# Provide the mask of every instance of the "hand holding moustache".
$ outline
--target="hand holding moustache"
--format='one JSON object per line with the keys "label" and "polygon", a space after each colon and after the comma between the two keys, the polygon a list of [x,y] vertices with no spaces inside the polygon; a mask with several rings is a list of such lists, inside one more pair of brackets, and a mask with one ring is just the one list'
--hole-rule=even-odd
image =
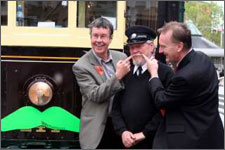
{"label": "hand holding moustache", "polygon": [[147,68],[151,75],[151,78],[156,77],[158,77],[158,61],[153,57],[149,58],[143,54],[144,59],[145,59],[147,64]]}
{"label": "hand holding moustache", "polygon": [[133,57],[131,56],[130,56],[124,60],[121,60],[117,62],[116,67],[116,74],[115,72],[116,77],[120,80],[130,71],[130,59]]}

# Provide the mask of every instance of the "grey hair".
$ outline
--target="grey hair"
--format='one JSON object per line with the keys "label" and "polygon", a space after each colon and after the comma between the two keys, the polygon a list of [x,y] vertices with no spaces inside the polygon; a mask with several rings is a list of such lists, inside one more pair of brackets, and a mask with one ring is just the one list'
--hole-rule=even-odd
{"label": "grey hair", "polygon": [[106,28],[109,28],[110,32],[110,36],[112,37],[114,29],[113,30],[113,26],[112,23],[108,20],[104,18],[100,17],[100,18],[95,19],[92,23],[87,26],[90,28],[90,36],[92,33],[92,28],[95,27],[100,28],[100,27],[108,29]]}

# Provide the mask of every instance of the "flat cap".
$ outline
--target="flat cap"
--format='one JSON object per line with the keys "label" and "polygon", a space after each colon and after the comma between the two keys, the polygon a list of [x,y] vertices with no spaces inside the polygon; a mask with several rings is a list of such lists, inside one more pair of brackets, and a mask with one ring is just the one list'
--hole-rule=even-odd
{"label": "flat cap", "polygon": [[127,29],[125,33],[128,38],[127,42],[129,45],[132,44],[139,43],[143,43],[149,40],[152,40],[156,38],[156,33],[151,29],[145,26],[137,25],[132,27],[131,27]]}

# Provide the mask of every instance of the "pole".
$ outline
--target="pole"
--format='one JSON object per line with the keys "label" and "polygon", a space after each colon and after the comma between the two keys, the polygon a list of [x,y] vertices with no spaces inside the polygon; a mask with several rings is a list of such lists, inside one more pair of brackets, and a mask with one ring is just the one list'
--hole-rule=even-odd
{"label": "pole", "polygon": [[222,37],[223,39],[222,32],[222,31],[220,31],[220,46],[222,49],[222,39],[223,41]]}

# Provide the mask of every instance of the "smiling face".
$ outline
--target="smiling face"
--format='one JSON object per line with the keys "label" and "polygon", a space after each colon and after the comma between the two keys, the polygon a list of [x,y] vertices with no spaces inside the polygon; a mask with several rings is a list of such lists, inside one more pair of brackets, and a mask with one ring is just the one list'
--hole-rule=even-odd
{"label": "smiling face", "polygon": [[110,32],[109,28],[105,28],[99,27],[101,28],[94,27],[92,28],[91,37],[91,44],[93,49],[97,55],[103,59],[107,56],[109,44],[111,43],[112,39],[111,35],[110,37]]}
{"label": "smiling face", "polygon": [[141,43],[133,44],[129,45],[130,50],[130,54],[133,55],[132,60],[133,60],[133,64],[138,66],[142,66],[145,62],[145,60],[143,56],[141,55],[143,54],[150,58],[151,57],[154,50],[154,43],[152,42],[149,43],[145,42],[146,43]]}
{"label": "smiling face", "polygon": [[175,43],[171,40],[172,38],[172,31],[167,31],[169,32],[163,33],[161,34],[159,40],[159,44],[160,46],[159,51],[163,53],[166,57],[166,61],[167,63],[171,63],[172,65],[176,65],[179,60],[179,54],[180,48],[179,43]]}

